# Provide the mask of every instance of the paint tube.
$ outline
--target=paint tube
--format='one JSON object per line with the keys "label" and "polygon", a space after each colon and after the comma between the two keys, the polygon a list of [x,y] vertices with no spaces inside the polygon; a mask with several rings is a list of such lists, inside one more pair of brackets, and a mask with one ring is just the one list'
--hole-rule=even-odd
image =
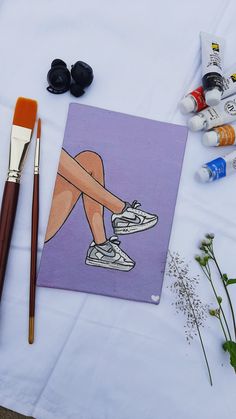
{"label": "paint tube", "polygon": [[[202,110],[207,107],[204,94],[203,88],[204,87],[200,86],[188,94],[180,101],[179,107],[182,113],[185,114],[192,112],[198,112]],[[223,76],[223,88],[222,99],[230,96],[236,93],[236,63],[227,71],[225,76]]]}
{"label": "paint tube", "polygon": [[215,106],[220,102],[223,91],[222,65],[223,63],[224,41],[223,39],[217,36],[213,35],[203,32],[202,31],[200,35],[201,39],[202,61],[202,82],[205,98],[207,105],[211,106]]}
{"label": "paint tube", "polygon": [[236,126],[234,125],[224,125],[224,126],[213,128],[215,129],[205,132],[202,138],[202,141],[203,145],[207,146],[211,146],[215,147],[220,146],[226,146],[235,145],[236,143]]}
{"label": "paint tube", "polygon": [[189,119],[188,124],[189,129],[193,131],[208,130],[212,128],[226,124],[229,124],[236,120],[236,94],[228,98],[221,100],[219,104],[215,106],[209,107],[203,110],[194,116]]}
{"label": "paint tube", "polygon": [[201,167],[197,173],[199,179],[204,183],[213,181],[224,177],[236,172],[236,151],[234,151],[225,156],[217,158],[207,163]]}
{"label": "paint tube", "polygon": [[180,101],[179,106],[180,110],[183,114],[187,114],[191,112],[197,112],[202,110],[207,107],[205,100],[203,88],[204,87],[200,86],[199,87],[188,94]]}

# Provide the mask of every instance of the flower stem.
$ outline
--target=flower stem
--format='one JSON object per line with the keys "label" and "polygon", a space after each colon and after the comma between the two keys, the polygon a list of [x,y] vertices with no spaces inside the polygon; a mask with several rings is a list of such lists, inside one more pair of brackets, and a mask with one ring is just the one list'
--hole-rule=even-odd
{"label": "flower stem", "polygon": [[210,383],[211,387],[213,384],[212,378],[209,365],[206,352],[205,349],[201,335],[199,327],[196,321],[196,326],[199,337],[201,344],[202,349],[204,356],[208,372]]}
{"label": "flower stem", "polygon": [[200,342],[202,350],[207,368],[209,377],[210,384],[212,387],[213,383],[210,368],[206,352],[201,334],[197,319],[195,313],[195,311],[190,298],[189,294],[187,290],[181,274],[180,273],[177,265],[174,258],[170,252],[169,250],[169,253],[175,266],[177,273],[178,271],[179,278],[181,281],[187,297],[189,304],[190,309],[191,309],[196,327]]}
{"label": "flower stem", "polygon": [[236,341],[236,324],[234,312],[232,302],[226,285],[224,281],[223,274],[216,259],[213,249],[213,244],[212,247],[212,257],[214,262],[216,266],[222,281],[228,300],[231,312],[233,323],[235,339]]}
{"label": "flower stem", "polygon": [[221,318],[219,314],[218,320],[219,319],[222,329],[223,333],[225,337],[226,341],[228,341],[228,340],[224,326]]}
{"label": "flower stem", "polygon": [[209,265],[208,264],[205,271],[201,265],[201,267],[204,273],[207,277],[210,283],[214,294],[216,299],[219,306],[220,311],[222,314],[228,334],[229,338],[226,337],[226,340],[232,340],[231,334],[230,331],[228,324],[223,308],[221,304],[218,300],[218,296],[212,280],[211,273]]}

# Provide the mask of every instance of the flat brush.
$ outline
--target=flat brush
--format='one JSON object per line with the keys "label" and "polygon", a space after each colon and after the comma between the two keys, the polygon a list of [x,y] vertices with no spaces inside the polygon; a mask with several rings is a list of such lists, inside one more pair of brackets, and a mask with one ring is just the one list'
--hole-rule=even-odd
{"label": "flat brush", "polygon": [[23,167],[32,135],[36,118],[37,108],[37,102],[33,100],[21,97],[17,100],[16,104],[11,134],[11,138],[9,164],[8,176],[6,181],[2,201],[0,220],[0,299],[1,299],[3,288],[6,269],[9,251],[13,229],[17,207],[21,175]]}
{"label": "flat brush", "polygon": [[35,150],[34,173],[33,191],[32,210],[32,221],[31,244],[31,257],[30,280],[30,288],[29,311],[29,331],[28,340],[29,344],[33,344],[34,340],[35,309],[36,286],[37,270],[37,260],[38,238],[38,233],[39,211],[39,169],[40,149],[41,127],[41,119],[38,120],[37,132],[36,145]]}

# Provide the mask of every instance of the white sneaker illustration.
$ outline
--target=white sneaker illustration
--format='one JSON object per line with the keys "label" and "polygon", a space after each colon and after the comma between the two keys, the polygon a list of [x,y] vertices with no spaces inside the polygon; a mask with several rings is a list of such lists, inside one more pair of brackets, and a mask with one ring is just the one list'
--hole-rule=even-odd
{"label": "white sneaker illustration", "polygon": [[87,265],[106,268],[119,270],[124,271],[129,271],[135,267],[135,263],[126,253],[121,250],[119,246],[120,242],[116,236],[113,236],[102,245],[96,245],[95,242],[92,242],[88,250],[87,255],[85,262]]}
{"label": "white sneaker illustration", "polygon": [[158,220],[158,216],[144,211],[138,208],[142,205],[138,202],[134,200],[132,204],[126,203],[125,207],[122,213],[118,214],[113,214],[111,219],[114,232],[117,235],[131,234],[149,229],[153,227],[157,224]]}

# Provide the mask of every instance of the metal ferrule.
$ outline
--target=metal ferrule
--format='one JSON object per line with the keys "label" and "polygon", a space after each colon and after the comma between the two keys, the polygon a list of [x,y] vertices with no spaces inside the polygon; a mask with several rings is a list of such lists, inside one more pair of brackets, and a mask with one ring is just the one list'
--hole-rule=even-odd
{"label": "metal ferrule", "polygon": [[40,153],[40,140],[38,137],[36,140],[35,154],[34,169],[34,174],[39,174],[39,169]]}
{"label": "metal ferrule", "polygon": [[31,129],[15,125],[13,125],[11,135],[10,152],[9,167],[7,181],[13,182],[18,184],[20,181],[21,174],[26,157],[31,138],[32,133]]}

